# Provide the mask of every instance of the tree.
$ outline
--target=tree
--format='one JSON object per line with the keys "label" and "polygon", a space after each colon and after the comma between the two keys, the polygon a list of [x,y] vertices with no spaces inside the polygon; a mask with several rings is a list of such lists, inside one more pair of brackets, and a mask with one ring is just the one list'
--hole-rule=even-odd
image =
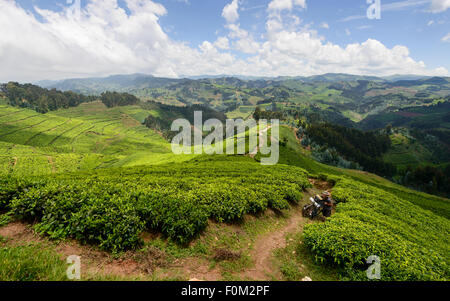
{"label": "tree", "polygon": [[253,116],[256,121],[260,121],[259,120],[261,117],[261,110],[259,106],[257,106],[253,115]]}
{"label": "tree", "polygon": [[386,134],[390,135],[392,132],[392,124],[389,123],[386,127],[386,128],[385,131],[386,129]]}
{"label": "tree", "polygon": [[87,102],[95,99],[92,97],[86,96],[69,91],[66,92],[62,92],[55,89],[50,90],[42,88],[38,86],[30,84],[20,84],[16,82],[10,82],[6,84],[0,85],[0,90],[3,95],[6,96],[9,105],[19,107],[30,108],[38,112],[43,113],[54,110],[76,106],[83,102]]}
{"label": "tree", "polygon": [[108,108],[119,106],[133,105],[138,103],[139,99],[133,95],[126,93],[110,92],[108,91],[101,94],[101,100]]}

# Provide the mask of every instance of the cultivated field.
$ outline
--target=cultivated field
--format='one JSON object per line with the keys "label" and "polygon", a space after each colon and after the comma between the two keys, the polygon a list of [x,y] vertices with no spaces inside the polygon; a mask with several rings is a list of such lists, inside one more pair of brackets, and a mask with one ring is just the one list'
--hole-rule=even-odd
{"label": "cultivated field", "polygon": [[[383,280],[449,280],[449,219],[450,209],[449,200],[410,190],[368,173],[341,169],[320,164],[309,158],[291,128],[282,125],[280,132],[284,143],[280,149],[280,162],[275,166],[263,166],[257,162],[262,156],[191,155],[174,156],[170,150],[170,144],[156,133],[140,124],[146,114],[159,114],[134,106],[107,109],[100,103],[95,102],[45,114],[4,106],[0,107],[0,255],[0,279],[5,280],[65,280],[65,256],[79,253],[83,259],[83,280],[186,280],[194,278],[208,280],[300,280],[307,276],[315,280],[365,280],[366,260],[370,255],[380,256]],[[331,190],[337,203],[331,218],[308,220],[300,214],[309,197],[326,189]]]}

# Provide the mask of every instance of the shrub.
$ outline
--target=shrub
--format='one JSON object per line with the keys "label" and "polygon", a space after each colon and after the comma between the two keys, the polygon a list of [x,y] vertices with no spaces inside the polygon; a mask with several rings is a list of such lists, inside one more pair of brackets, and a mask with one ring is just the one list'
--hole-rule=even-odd
{"label": "shrub", "polygon": [[3,183],[9,190],[0,196],[4,203],[8,203],[11,211],[17,218],[39,222],[35,226],[36,230],[55,239],[70,237],[85,243],[97,244],[102,249],[118,252],[137,247],[141,244],[140,234],[146,229],[161,231],[166,236],[180,243],[186,243],[200,233],[206,226],[209,218],[213,218],[219,222],[227,222],[242,219],[245,214],[262,212],[269,208],[280,210],[289,209],[289,203],[294,203],[302,199],[302,191],[310,185],[305,171],[299,168],[280,165],[272,167],[262,166],[244,158],[237,158],[225,161],[220,158],[212,160],[208,159],[175,165],[99,170],[85,173],[62,174],[28,179],[24,188],[14,191],[19,185],[13,180]]}
{"label": "shrub", "polygon": [[304,229],[304,242],[314,253],[318,261],[325,262],[333,262],[343,268],[343,277],[355,280],[367,280],[365,272],[367,268],[365,261],[371,255],[379,255],[381,262],[381,280],[448,280],[450,273],[449,259],[448,255],[450,250],[449,237],[450,222],[447,220],[383,190],[366,185],[343,177],[337,184],[333,191],[333,197],[338,203],[335,215],[330,218],[324,223],[306,225]]}

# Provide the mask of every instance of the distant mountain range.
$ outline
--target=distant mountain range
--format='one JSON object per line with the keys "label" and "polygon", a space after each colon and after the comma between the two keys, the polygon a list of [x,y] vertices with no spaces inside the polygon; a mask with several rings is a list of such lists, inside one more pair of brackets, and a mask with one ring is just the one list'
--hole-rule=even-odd
{"label": "distant mountain range", "polygon": [[137,73],[126,75],[112,75],[107,77],[73,78],[61,80],[44,80],[36,82],[37,85],[47,88],[56,88],[62,90],[74,90],[78,92],[84,88],[94,93],[100,93],[109,89],[110,90],[132,88],[159,88],[169,84],[178,83],[188,80],[216,79],[233,78],[245,81],[280,81],[293,80],[307,83],[320,82],[325,82],[358,81],[360,80],[378,82],[415,81],[429,79],[432,77],[417,75],[394,75],[385,77],[367,76],[334,73],[330,73],[305,77],[301,76],[291,77],[287,76],[273,77],[240,76],[220,75],[183,76],[180,78],[171,78],[155,77],[151,75]]}
{"label": "distant mountain range", "polygon": [[304,77],[281,77],[269,78],[221,76],[203,76],[188,78],[164,78],[143,74],[115,75],[104,77],[69,79],[57,81],[42,81],[36,84],[49,89],[55,88],[64,91],[69,90],[87,95],[99,95],[106,91],[126,92],[134,95],[145,101],[153,101],[165,104],[180,106],[196,104],[202,104],[224,113],[235,112],[228,115],[235,117],[246,117],[258,106],[268,106],[277,103],[281,108],[292,107],[318,106],[323,108],[332,107],[354,121],[359,121],[369,115],[378,113],[388,108],[399,108],[427,104],[450,95],[450,77],[431,77],[415,75],[395,75],[387,77],[363,76],[359,75],[327,73],[327,74]]}

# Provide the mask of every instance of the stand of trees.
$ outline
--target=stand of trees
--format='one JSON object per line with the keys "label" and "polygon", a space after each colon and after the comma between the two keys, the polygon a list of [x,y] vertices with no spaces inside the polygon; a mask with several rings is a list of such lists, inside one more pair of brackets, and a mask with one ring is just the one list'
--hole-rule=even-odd
{"label": "stand of trees", "polygon": [[446,197],[450,197],[450,164],[445,167],[441,166],[433,167],[435,166],[420,166],[416,167],[408,166],[406,169],[399,172],[400,176],[400,184],[418,189],[425,192],[429,193],[442,195]]}
{"label": "stand of trees", "polygon": [[120,106],[134,105],[138,103],[139,103],[139,99],[135,96],[128,93],[124,93],[112,92],[107,91],[107,92],[102,93],[100,98],[103,103],[104,104],[109,108]]}
{"label": "stand of trees", "polygon": [[41,113],[57,110],[63,108],[75,107],[84,102],[94,101],[96,97],[78,94],[71,91],[62,92],[55,89],[50,90],[31,84],[20,84],[16,82],[8,82],[10,83],[0,85],[0,90],[7,99],[9,105],[18,107],[29,108]]}
{"label": "stand of trees", "polygon": [[253,115],[253,118],[257,121],[261,119],[271,120],[272,119],[277,119],[282,120],[284,119],[284,115],[283,112],[277,111],[263,111],[257,106]]}
{"label": "stand of trees", "polygon": [[347,160],[356,162],[360,165],[367,171],[381,175],[391,177],[396,173],[396,169],[394,165],[390,163],[383,162],[380,156],[389,149],[391,142],[389,136],[370,132],[364,132],[359,130],[326,123],[318,123],[307,126],[305,133],[309,139],[322,146],[325,146],[331,149],[335,149],[339,154]]}
{"label": "stand of trees", "polygon": [[159,112],[159,117],[157,117],[150,115],[145,119],[144,124],[147,127],[161,132],[164,138],[171,140],[177,133],[171,131],[171,125],[173,121],[179,118],[187,119],[192,124],[194,124],[194,111],[201,111],[203,121],[214,118],[219,120],[224,124],[226,120],[226,116],[223,113],[202,105],[195,105],[184,107],[173,106],[152,102],[142,103],[143,108],[151,110],[155,110]]}

